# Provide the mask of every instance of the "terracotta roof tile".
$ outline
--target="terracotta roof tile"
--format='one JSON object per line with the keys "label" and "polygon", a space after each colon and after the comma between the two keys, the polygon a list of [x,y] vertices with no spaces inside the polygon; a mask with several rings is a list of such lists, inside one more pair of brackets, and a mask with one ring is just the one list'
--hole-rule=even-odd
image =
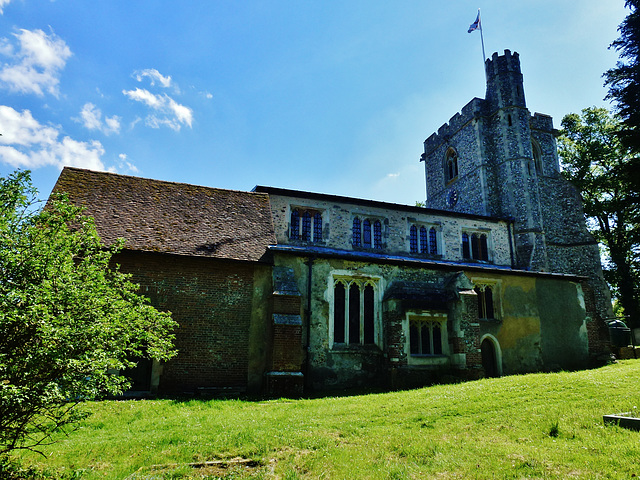
{"label": "terracotta roof tile", "polygon": [[236,191],[154,180],[75,168],[65,166],[52,192],[66,192],[73,203],[86,207],[86,214],[94,217],[99,235],[107,245],[113,244],[118,238],[126,238],[125,249],[251,261],[258,261],[263,257],[268,246],[276,243],[268,195],[263,193]]}

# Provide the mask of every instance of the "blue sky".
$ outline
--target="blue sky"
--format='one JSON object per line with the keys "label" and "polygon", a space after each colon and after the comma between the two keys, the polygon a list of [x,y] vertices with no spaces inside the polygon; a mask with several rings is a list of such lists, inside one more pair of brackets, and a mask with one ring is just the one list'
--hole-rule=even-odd
{"label": "blue sky", "polygon": [[258,184],[410,204],[425,198],[421,143],[474,97],[485,97],[480,32],[466,33],[481,7],[486,56],[509,49],[520,54],[528,109],[552,115],[557,128],[563,115],[592,105],[607,106],[601,73],[615,65],[618,55],[607,47],[618,36],[617,27],[627,14],[623,0],[502,0],[468,1],[286,0],[134,1],[0,0],[0,176],[5,176],[17,168],[30,169],[42,197],[47,197],[64,164],[166,180],[247,191]]}

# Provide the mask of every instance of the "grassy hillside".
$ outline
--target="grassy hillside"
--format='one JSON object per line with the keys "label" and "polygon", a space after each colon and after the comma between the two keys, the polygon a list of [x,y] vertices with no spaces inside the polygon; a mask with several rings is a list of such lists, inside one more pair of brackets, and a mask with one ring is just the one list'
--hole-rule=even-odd
{"label": "grassy hillside", "polygon": [[[640,476],[640,433],[603,425],[602,414],[638,411],[640,406],[640,361],[632,360],[589,371],[523,375],[391,393],[303,400],[242,401],[238,400],[202,400],[110,401],[87,404],[93,415],[76,431],[46,449],[47,460],[32,454],[24,457],[24,462],[89,479],[237,478],[416,479],[434,478],[509,479],[533,478],[556,479],[616,479]],[[205,467],[197,468],[184,466],[199,461]],[[224,459],[224,464],[206,463]]]}

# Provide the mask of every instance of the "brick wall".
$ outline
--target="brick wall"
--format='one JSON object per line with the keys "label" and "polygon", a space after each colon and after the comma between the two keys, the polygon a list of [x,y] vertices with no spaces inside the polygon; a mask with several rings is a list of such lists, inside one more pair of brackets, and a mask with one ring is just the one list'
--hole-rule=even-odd
{"label": "brick wall", "polygon": [[175,345],[179,352],[177,356],[164,365],[159,387],[160,392],[172,392],[193,391],[200,387],[233,387],[242,389],[247,385],[249,345],[249,330],[252,312],[252,302],[254,266],[246,263],[137,252],[121,252],[115,259],[123,271],[133,274],[133,281],[140,284],[140,293],[148,297],[153,305],[161,310],[172,312],[172,316],[179,324],[176,334]]}

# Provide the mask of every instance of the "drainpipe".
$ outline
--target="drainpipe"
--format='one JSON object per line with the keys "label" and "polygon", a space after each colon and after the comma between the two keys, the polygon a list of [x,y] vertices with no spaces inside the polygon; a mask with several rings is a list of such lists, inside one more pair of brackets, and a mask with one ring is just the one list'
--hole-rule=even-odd
{"label": "drainpipe", "polygon": [[510,250],[511,268],[515,268],[514,248],[513,243],[513,238],[512,229],[514,225],[515,221],[515,219],[514,218],[510,218],[507,225],[508,229],[508,237]]}

